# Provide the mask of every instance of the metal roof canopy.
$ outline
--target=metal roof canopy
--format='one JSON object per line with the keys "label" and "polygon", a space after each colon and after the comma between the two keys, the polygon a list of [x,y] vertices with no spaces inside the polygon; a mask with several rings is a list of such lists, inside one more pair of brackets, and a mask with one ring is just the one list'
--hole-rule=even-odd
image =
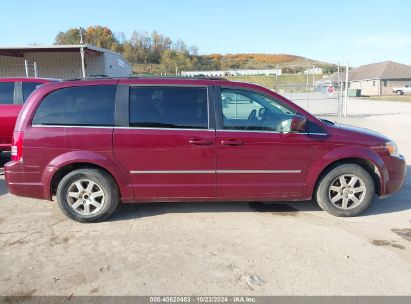
{"label": "metal roof canopy", "polygon": [[24,57],[25,52],[26,53],[53,52],[80,52],[82,48],[89,54],[99,55],[103,53],[111,53],[116,54],[109,50],[97,47],[90,45],[84,44],[82,45],[62,45],[40,46],[20,46],[0,47],[0,56],[20,57]]}

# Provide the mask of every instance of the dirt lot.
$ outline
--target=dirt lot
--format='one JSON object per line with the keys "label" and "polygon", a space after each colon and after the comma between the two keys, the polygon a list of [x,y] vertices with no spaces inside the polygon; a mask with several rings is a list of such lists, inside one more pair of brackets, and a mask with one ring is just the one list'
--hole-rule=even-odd
{"label": "dirt lot", "polygon": [[[126,205],[120,206],[110,221],[97,224],[80,224],[66,219],[61,213],[55,203],[15,197],[7,193],[3,175],[0,179],[0,295],[177,295],[363,295],[411,295],[411,167],[408,168],[408,179],[401,192],[384,200],[375,199],[373,205],[363,216],[355,218],[335,218],[322,211],[312,202],[266,205],[255,203],[189,203]],[[411,160],[411,104],[391,102],[352,100],[349,106],[350,117],[343,121],[383,132],[398,142],[401,152]],[[1,163],[9,157],[3,153]]]}

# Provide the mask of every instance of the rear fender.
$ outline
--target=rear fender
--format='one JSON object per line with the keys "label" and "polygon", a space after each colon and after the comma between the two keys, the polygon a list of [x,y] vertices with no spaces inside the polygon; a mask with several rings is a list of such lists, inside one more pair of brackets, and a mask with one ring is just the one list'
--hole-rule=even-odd
{"label": "rear fender", "polygon": [[104,155],[96,152],[86,151],[71,151],[58,156],[51,161],[47,166],[42,175],[42,183],[44,186],[44,197],[51,199],[51,182],[54,175],[62,168],[69,165],[88,164],[100,167],[104,169],[113,176],[118,186],[120,193],[120,197],[123,199],[129,200],[134,198],[133,188],[130,177],[127,173],[121,166],[121,165]]}

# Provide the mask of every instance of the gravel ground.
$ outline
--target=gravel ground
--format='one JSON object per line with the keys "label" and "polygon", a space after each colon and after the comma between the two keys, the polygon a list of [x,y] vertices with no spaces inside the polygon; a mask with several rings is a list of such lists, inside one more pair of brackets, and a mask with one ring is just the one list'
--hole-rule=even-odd
{"label": "gravel ground", "polygon": [[[376,199],[365,215],[354,218],[335,218],[323,212],[312,202],[291,203],[285,202],[268,205],[256,203],[180,203],[121,205],[109,221],[96,224],[80,224],[65,218],[53,202],[16,197],[8,193],[3,176],[0,177],[0,295],[32,296],[37,295],[297,295],[411,295],[411,170],[409,166],[407,180],[401,192],[383,200]],[[398,142],[401,152],[411,160],[411,141],[408,132],[411,128],[411,104],[390,102],[350,100],[349,109],[350,117],[338,120],[382,132]],[[0,165],[10,157],[2,153]]]}

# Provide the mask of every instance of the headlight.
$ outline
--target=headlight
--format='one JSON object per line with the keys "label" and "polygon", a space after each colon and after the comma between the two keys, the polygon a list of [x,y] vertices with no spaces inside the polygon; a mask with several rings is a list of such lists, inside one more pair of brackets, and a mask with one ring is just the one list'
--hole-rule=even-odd
{"label": "headlight", "polygon": [[386,143],[385,142],[385,146],[386,148],[389,152],[391,156],[395,157],[399,157],[399,153],[398,148],[395,142],[394,141],[390,141]]}

